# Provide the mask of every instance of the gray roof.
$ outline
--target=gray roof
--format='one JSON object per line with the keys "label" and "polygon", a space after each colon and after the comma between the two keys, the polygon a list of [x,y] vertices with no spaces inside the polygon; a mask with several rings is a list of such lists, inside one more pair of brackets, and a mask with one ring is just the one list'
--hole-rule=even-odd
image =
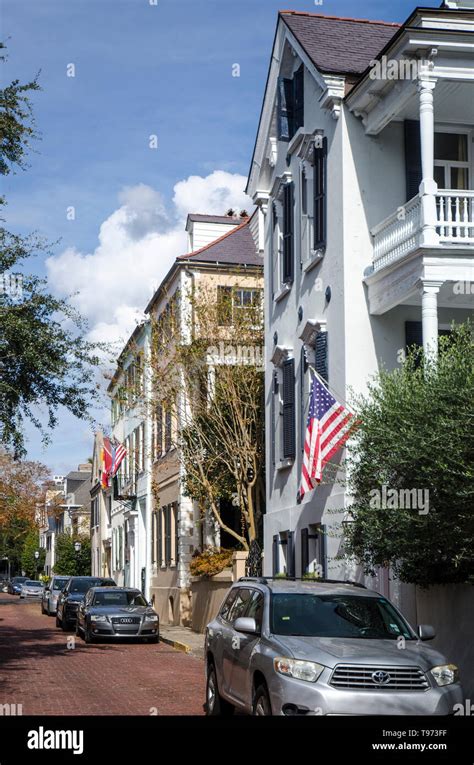
{"label": "gray roof", "polygon": [[247,218],[239,225],[222,236],[218,239],[195,251],[177,258],[177,261],[205,262],[218,264],[259,266],[263,268],[263,261],[257,252],[255,241],[250,230],[249,224],[250,218]]}
{"label": "gray roof", "polygon": [[280,16],[294,35],[314,64],[322,72],[331,72],[361,74],[366,70],[370,63],[385,46],[400,28],[399,24],[394,23],[337,17],[294,11],[281,11]]}

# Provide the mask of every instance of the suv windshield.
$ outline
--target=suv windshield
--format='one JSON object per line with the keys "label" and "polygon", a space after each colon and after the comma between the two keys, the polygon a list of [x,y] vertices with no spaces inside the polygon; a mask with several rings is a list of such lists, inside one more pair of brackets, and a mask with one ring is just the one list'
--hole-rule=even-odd
{"label": "suv windshield", "polygon": [[148,606],[146,601],[140,592],[108,592],[104,591],[95,593],[92,605],[95,606]]}
{"label": "suv windshield", "polygon": [[407,639],[417,639],[409,627],[386,599],[381,597],[362,597],[354,595],[325,595],[276,593],[271,598],[271,630],[273,634],[292,636],[380,639],[396,639],[401,636]]}
{"label": "suv windshield", "polygon": [[53,582],[52,583],[52,589],[55,590],[60,590],[62,591],[65,587],[68,581],[69,581],[67,577],[62,579],[58,578],[54,578]]}
{"label": "suv windshield", "polygon": [[71,593],[84,593],[88,591],[91,587],[106,585],[112,586],[115,584],[113,581],[93,578],[88,578],[86,579],[73,579],[70,586],[69,591]]}

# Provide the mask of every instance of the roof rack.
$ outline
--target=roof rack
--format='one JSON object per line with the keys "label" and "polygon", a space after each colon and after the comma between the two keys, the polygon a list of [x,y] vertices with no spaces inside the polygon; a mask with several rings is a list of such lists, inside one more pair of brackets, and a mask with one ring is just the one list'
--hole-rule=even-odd
{"label": "roof rack", "polygon": [[365,589],[368,587],[362,583],[351,580],[340,580],[323,578],[313,579],[302,577],[252,577],[248,576],[246,577],[240,577],[238,581],[241,582],[253,582],[263,584],[268,584],[269,581],[301,581],[307,583],[313,583],[317,584],[321,583],[334,584],[346,584]]}

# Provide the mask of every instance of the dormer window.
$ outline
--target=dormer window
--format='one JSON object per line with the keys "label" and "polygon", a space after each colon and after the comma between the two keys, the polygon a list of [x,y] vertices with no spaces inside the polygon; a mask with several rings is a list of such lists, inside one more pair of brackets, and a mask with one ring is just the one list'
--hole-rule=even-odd
{"label": "dormer window", "polygon": [[291,78],[280,77],[278,83],[278,139],[284,141],[290,141],[300,127],[304,126],[304,67],[302,64]]}

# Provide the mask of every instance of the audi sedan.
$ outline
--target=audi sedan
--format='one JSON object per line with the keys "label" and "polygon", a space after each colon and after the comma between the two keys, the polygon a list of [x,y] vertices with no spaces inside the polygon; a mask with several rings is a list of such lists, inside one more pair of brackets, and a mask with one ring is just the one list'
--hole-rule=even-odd
{"label": "audi sedan", "polygon": [[77,616],[76,635],[82,635],[86,643],[90,643],[99,638],[139,638],[156,643],[159,639],[159,617],[140,591],[132,588],[118,587],[93,587],[88,592],[84,600],[79,607]]}

